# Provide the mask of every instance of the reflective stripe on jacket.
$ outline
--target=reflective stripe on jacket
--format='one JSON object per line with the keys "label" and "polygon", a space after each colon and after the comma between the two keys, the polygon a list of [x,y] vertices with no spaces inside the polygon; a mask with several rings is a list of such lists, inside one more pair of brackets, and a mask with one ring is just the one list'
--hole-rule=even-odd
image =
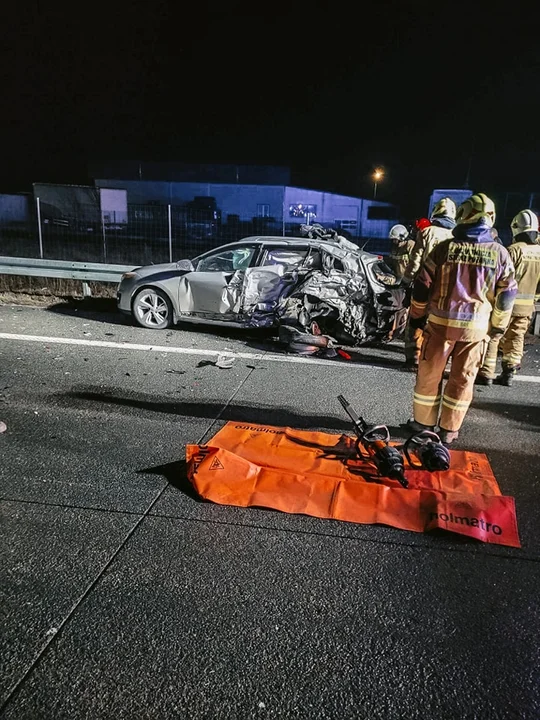
{"label": "reflective stripe on jacket", "polygon": [[512,316],[531,316],[534,312],[535,297],[537,294],[540,281],[540,245],[523,242],[515,242],[507,249],[514,264],[515,270],[515,278],[517,282],[518,289],[512,312]]}
{"label": "reflective stripe on jacket", "polygon": [[490,326],[504,330],[508,324],[517,288],[512,261],[507,250],[501,245],[492,240],[489,227],[480,224],[471,226],[457,226],[454,237],[439,244],[428,257],[415,283],[411,305],[411,318],[420,318],[427,314],[429,322],[445,328],[448,339],[473,342],[486,336]]}

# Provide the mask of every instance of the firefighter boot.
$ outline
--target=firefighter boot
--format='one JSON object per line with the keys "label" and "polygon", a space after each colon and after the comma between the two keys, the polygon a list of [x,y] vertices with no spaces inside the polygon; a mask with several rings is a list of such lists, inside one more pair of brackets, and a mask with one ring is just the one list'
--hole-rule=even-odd
{"label": "firefighter boot", "polygon": [[478,373],[475,379],[475,385],[487,386],[491,386],[493,384],[493,380],[492,378],[480,373]]}
{"label": "firefighter boot", "polygon": [[459,435],[459,431],[453,431],[447,430],[443,428],[439,428],[439,436],[442,443],[446,446],[451,444],[458,439]]}
{"label": "firefighter boot", "polygon": [[496,378],[494,382],[499,385],[510,387],[512,386],[513,380],[516,370],[513,368],[503,368],[501,374]]}
{"label": "firefighter boot", "polygon": [[412,418],[407,421],[406,425],[406,429],[416,434],[427,430],[433,432],[434,430],[434,426],[423,425]]}

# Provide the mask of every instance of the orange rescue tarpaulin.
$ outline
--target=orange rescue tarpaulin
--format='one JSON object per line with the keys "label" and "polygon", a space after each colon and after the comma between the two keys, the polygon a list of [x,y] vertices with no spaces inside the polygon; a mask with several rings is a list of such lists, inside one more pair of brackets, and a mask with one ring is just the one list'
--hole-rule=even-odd
{"label": "orange rescue tarpaulin", "polygon": [[246,507],[259,506],[287,512],[365,524],[386,524],[397,528],[419,532],[440,528],[475,538],[484,542],[520,547],[513,497],[502,496],[486,455],[464,451],[451,451],[451,470],[432,473],[405,467],[409,486],[406,490],[395,481],[377,477],[373,467],[364,461],[351,459],[355,440],[347,436],[277,427],[229,422],[204,446],[188,445],[186,452],[189,478],[201,497],[216,503]]}

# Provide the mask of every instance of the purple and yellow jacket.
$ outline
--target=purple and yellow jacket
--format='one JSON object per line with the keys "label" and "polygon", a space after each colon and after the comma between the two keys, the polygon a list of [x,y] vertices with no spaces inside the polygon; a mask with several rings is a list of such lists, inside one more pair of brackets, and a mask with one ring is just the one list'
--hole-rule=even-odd
{"label": "purple and yellow jacket", "polygon": [[483,223],[472,225],[457,225],[453,233],[453,237],[438,244],[429,255],[414,284],[411,306],[411,318],[420,318],[427,315],[428,322],[440,328],[448,339],[469,342],[477,341],[485,338],[491,328],[505,329],[508,324],[517,290],[517,284],[514,278],[514,266],[506,248],[493,240],[490,231],[490,227]]}

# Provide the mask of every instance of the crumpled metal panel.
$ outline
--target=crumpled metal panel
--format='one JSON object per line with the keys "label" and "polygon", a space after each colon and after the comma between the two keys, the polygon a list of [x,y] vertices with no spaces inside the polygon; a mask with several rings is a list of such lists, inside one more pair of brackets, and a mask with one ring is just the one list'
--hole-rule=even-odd
{"label": "crumpled metal panel", "polygon": [[223,273],[190,273],[180,278],[178,289],[179,307],[182,314],[197,314],[217,319],[235,319],[241,310],[244,284],[244,271],[238,270],[225,281]]}
{"label": "crumpled metal panel", "polygon": [[[243,308],[244,325],[254,327],[269,327],[277,322],[282,326],[300,329],[305,333],[310,333],[313,323],[317,323],[322,333],[349,345],[357,345],[376,340],[391,340],[397,310],[402,307],[404,291],[390,290],[381,282],[371,282],[356,245],[353,252],[346,247],[331,245],[323,255],[323,269],[307,271],[295,281],[286,282],[284,268],[280,266],[253,268],[245,272]],[[378,279],[386,282],[393,277],[383,274]],[[300,352],[296,341],[289,349]]]}
{"label": "crumpled metal panel", "polygon": [[195,305],[190,283],[187,281],[185,276],[180,278],[178,294],[179,298],[179,307],[181,312],[187,314],[195,311]]}
{"label": "crumpled metal panel", "polygon": [[237,270],[222,291],[220,308],[218,312],[223,315],[231,313],[238,315],[241,311],[242,300],[244,285],[244,276],[245,272],[241,270]]}
{"label": "crumpled metal panel", "polygon": [[245,272],[244,289],[243,309],[246,314],[250,314],[260,304],[270,305],[274,307],[280,298],[286,285],[283,280],[285,270],[283,266],[277,265],[259,268],[251,268]]}
{"label": "crumpled metal panel", "polygon": [[270,327],[276,323],[276,310],[279,302],[286,298],[295,287],[297,282],[297,273],[289,274],[288,279],[283,279],[287,269],[281,265],[276,265],[248,269],[245,274],[244,287],[244,295],[242,305],[242,312],[244,316],[246,325],[252,327]]}
{"label": "crumpled metal panel", "polygon": [[317,323],[322,332],[335,338],[345,344],[356,345],[376,340],[391,340],[395,316],[402,303],[402,293],[388,291],[377,293],[369,280],[360,260],[354,257],[346,256],[340,259],[350,268],[355,267],[357,272],[341,272],[333,270],[327,274],[320,271],[313,271],[295,290],[290,297],[281,302],[277,312],[279,323],[303,328],[305,332],[310,332],[313,322]]}

